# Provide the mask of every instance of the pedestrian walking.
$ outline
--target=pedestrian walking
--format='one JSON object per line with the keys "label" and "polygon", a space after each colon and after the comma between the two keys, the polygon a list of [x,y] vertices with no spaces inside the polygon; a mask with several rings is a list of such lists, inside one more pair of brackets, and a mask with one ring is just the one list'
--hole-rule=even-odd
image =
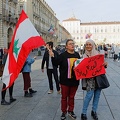
{"label": "pedestrian walking", "polygon": [[105,58],[109,57],[108,56],[108,49],[106,45],[104,43],[103,48],[105,54]]}
{"label": "pedestrian walking", "polygon": [[[87,84],[86,85],[86,92],[87,90],[86,95],[83,103],[83,107],[81,116],[81,120],[87,120],[87,111],[89,104],[90,100],[91,102],[92,97],[93,97],[92,107],[91,116],[92,116],[94,120],[98,120],[97,111],[96,113],[98,106],[99,99],[100,97],[101,89],[99,88],[97,88],[97,83],[96,85],[95,77],[91,78],[89,78],[85,79]],[[86,43],[85,48],[85,52],[83,56],[83,58],[91,57],[95,55],[98,55],[99,53],[95,48],[95,44],[93,40],[87,40]],[[102,64],[105,66],[108,64],[106,62]],[[93,96],[94,95],[94,98]]]}
{"label": "pedestrian walking", "polygon": [[54,65],[53,62],[53,58],[49,53],[49,51],[52,51],[53,52],[55,57],[58,57],[58,52],[54,50],[53,49],[53,42],[48,42],[46,45],[46,50],[43,57],[41,67],[42,72],[44,72],[44,66],[46,62],[47,76],[48,76],[49,88],[48,94],[52,94],[53,92],[53,84],[52,75],[53,75],[55,80],[56,86],[56,88],[59,95],[60,93],[60,89],[58,77],[58,69],[57,71],[58,65]]}
{"label": "pedestrian walking", "polygon": [[36,93],[38,91],[33,90],[31,86],[31,79],[30,74],[31,70],[31,66],[34,62],[36,58],[36,56],[33,58],[32,58],[29,56],[28,55],[26,62],[24,64],[22,71],[21,71],[23,76],[24,84],[24,97],[33,97],[33,93]]}
{"label": "pedestrian walking", "polygon": [[73,40],[72,39],[68,39],[66,42],[66,51],[60,54],[58,58],[57,59],[52,51],[49,52],[49,54],[54,57],[53,58],[54,64],[60,65],[59,66],[60,78],[61,92],[62,96],[61,97],[61,112],[62,110],[61,120],[66,120],[66,118],[67,112],[68,114],[72,119],[76,119],[77,117],[74,112],[74,99],[77,89],[78,89],[79,81],[76,80],[75,74],[73,70],[74,66],[74,61],[80,58],[79,53],[78,53],[74,51],[75,45]]}

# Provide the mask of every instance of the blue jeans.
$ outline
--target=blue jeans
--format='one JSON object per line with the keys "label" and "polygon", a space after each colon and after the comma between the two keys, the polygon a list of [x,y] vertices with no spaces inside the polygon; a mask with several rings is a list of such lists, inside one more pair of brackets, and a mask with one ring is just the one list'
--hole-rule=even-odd
{"label": "blue jeans", "polygon": [[84,101],[83,106],[82,112],[83,114],[87,114],[87,110],[89,103],[91,100],[93,96],[94,93],[94,96],[92,105],[92,109],[95,113],[96,112],[98,105],[99,100],[101,91],[101,89],[97,89],[95,90],[87,91]]}

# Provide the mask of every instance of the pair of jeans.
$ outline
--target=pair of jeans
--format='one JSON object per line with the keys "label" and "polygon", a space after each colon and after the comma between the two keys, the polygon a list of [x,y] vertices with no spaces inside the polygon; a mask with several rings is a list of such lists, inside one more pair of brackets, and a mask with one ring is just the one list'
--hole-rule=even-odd
{"label": "pair of jeans", "polygon": [[[93,97],[92,108],[93,111],[96,112],[98,107],[99,98],[100,98],[101,89],[97,89],[88,91],[87,92],[84,100],[82,112],[83,114],[87,114],[87,111],[90,100],[91,102],[92,97]],[[94,95],[94,98],[93,96]]]}
{"label": "pair of jeans", "polygon": [[63,113],[67,113],[68,112],[66,111],[71,112],[74,110],[74,99],[76,92],[78,88],[78,86],[71,86],[61,85],[61,95],[62,93],[61,100],[61,109]]}

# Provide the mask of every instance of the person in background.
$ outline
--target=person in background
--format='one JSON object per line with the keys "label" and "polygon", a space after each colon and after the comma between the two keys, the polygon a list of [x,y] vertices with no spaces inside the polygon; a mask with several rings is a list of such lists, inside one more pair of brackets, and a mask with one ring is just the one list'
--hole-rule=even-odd
{"label": "person in background", "polygon": [[83,55],[83,51],[84,47],[83,44],[81,44],[80,49],[80,54]]}
{"label": "person in background", "polygon": [[115,46],[112,42],[111,48],[111,52],[112,56],[113,59],[115,52]]}
{"label": "person in background", "polygon": [[66,118],[67,112],[68,114],[72,119],[76,119],[77,117],[74,112],[74,99],[76,92],[78,88],[79,82],[80,81],[76,80],[75,74],[73,70],[74,66],[74,61],[80,58],[80,57],[79,53],[78,53],[74,51],[75,47],[75,44],[73,40],[72,39],[68,39],[66,42],[66,51],[65,51],[59,55],[60,56],[56,58],[53,52],[51,51],[49,51],[50,56],[54,57],[53,58],[54,64],[59,65],[60,78],[61,92],[62,96],[61,97],[61,109],[62,111],[61,120],[66,120]]}
{"label": "person in background", "polygon": [[[86,94],[83,104],[83,107],[81,115],[81,120],[87,120],[87,111],[89,104],[90,100],[91,102],[92,97],[93,97],[93,101],[92,106],[91,116],[92,116],[94,120],[98,120],[97,111],[96,113],[98,106],[99,99],[100,97],[101,89],[96,87],[98,86],[97,85],[95,81],[95,77],[91,78],[87,78],[86,81],[87,81],[86,84],[87,82],[86,91],[87,91]],[[91,57],[99,54],[99,53],[95,48],[95,44],[93,40],[90,39],[86,41],[85,50],[85,54],[84,52],[83,58]],[[107,66],[107,63],[105,62],[102,64],[105,66]],[[93,96],[94,95],[94,98]]]}
{"label": "person in background", "polygon": [[2,63],[3,53],[3,49],[1,47],[0,49],[0,66]]}
{"label": "person in background", "polygon": [[119,48],[118,55],[118,63],[120,60],[120,46],[117,48]]}
{"label": "person in background", "polygon": [[[6,93],[6,88],[5,90],[6,86],[3,82],[3,85],[1,93],[1,105],[9,105],[13,102],[17,100],[14,98],[13,97],[13,90],[14,82],[13,85],[9,88],[9,92],[10,100],[8,103],[5,99]],[[6,48],[4,51],[4,53],[3,55],[2,62],[3,65],[4,67],[7,59],[8,52]]]}
{"label": "person in background", "polygon": [[109,57],[108,56],[108,50],[107,45],[104,44],[103,47],[104,53],[105,51],[105,58]]}
{"label": "person in background", "polygon": [[31,64],[34,63],[34,62],[36,58],[36,56],[33,58],[32,58],[29,56],[28,55],[26,62],[24,64],[22,71],[21,71],[23,76],[24,84],[24,97],[33,97],[33,93],[34,93],[38,92],[34,90],[31,88],[31,79],[30,75],[31,69]]}
{"label": "person in background", "polygon": [[58,71],[57,70],[58,66],[53,64],[53,58],[49,53],[49,51],[52,51],[57,58],[58,56],[58,55],[57,51],[53,50],[53,42],[48,42],[46,45],[46,50],[43,57],[41,67],[42,72],[44,72],[44,65],[46,61],[47,74],[49,83],[49,89],[48,94],[52,94],[53,92],[53,87],[52,74],[53,74],[56,84],[56,87],[58,94],[61,94],[60,89],[58,77]]}

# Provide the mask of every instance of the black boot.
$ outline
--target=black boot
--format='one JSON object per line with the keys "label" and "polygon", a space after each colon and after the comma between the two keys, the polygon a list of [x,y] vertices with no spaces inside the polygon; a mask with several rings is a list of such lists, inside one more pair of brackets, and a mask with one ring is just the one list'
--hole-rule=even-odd
{"label": "black boot", "polygon": [[34,96],[30,93],[27,92],[29,91],[25,91],[24,97],[32,97]]}
{"label": "black boot", "polygon": [[92,116],[94,120],[98,120],[98,117],[96,112],[92,111],[91,112],[91,116]]}
{"label": "black boot", "polygon": [[10,103],[15,102],[17,100],[11,96],[10,99]]}
{"label": "black boot", "polygon": [[10,102],[7,102],[7,101],[3,99],[1,102],[1,105],[10,105]]}
{"label": "black boot", "polygon": [[87,120],[87,118],[86,114],[81,114],[81,120]]}
{"label": "black boot", "polygon": [[31,88],[29,90],[30,93],[36,93],[38,91],[36,91]]}

